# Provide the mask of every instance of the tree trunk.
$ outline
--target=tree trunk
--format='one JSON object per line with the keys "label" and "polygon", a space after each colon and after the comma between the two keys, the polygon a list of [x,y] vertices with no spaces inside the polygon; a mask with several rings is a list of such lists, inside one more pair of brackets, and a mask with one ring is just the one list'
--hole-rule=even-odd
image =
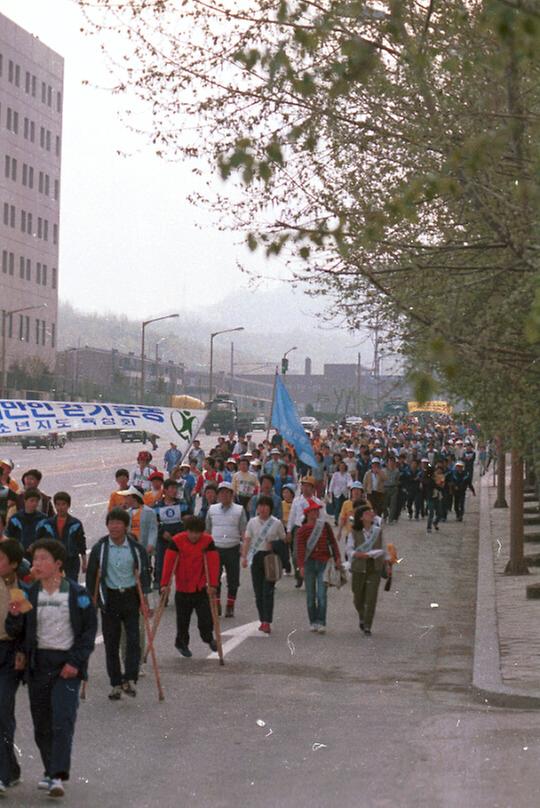
{"label": "tree trunk", "polygon": [[500,437],[496,437],[497,451],[497,496],[493,508],[507,508],[508,506],[505,495],[506,491],[506,457]]}
{"label": "tree trunk", "polygon": [[505,570],[505,574],[514,575],[528,574],[529,570],[524,560],[524,532],[523,509],[524,471],[523,457],[516,449],[512,449],[511,456],[511,491],[510,514],[510,557]]}

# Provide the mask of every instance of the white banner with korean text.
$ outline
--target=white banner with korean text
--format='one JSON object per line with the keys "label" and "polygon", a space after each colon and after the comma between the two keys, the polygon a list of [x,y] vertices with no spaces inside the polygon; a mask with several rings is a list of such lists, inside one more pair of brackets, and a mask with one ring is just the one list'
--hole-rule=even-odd
{"label": "white banner with korean text", "polygon": [[184,457],[204,422],[207,414],[206,410],[175,408],[131,404],[34,401],[7,399],[0,401],[0,437],[21,437],[28,435],[108,430],[112,429],[142,431],[149,435],[155,435],[163,441],[175,443]]}

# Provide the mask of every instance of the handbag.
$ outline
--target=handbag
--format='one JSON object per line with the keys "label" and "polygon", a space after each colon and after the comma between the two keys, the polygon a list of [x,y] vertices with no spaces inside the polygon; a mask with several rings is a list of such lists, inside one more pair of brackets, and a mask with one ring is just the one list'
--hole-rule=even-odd
{"label": "handbag", "polygon": [[336,567],[334,554],[331,542],[327,539],[330,556],[326,564],[323,576],[323,583],[329,587],[336,587],[338,590],[342,586],[347,583],[347,573],[342,569]]}
{"label": "handbag", "polygon": [[[323,581],[326,586],[340,588],[347,580],[345,572],[336,567],[334,560],[331,557],[326,564],[323,576]],[[346,580],[342,580],[344,576]]]}
{"label": "handbag", "polygon": [[283,567],[281,559],[275,552],[269,552],[264,559],[264,573],[266,581],[273,583],[279,581],[282,576]]}

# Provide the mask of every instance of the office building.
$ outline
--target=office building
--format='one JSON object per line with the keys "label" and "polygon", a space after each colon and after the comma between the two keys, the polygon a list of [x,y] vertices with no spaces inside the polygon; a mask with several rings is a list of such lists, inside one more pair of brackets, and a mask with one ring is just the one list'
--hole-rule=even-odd
{"label": "office building", "polygon": [[[39,373],[45,366],[54,371],[57,336],[59,229],[61,175],[63,82],[64,59],[5,16],[0,15],[0,310],[5,342],[5,363],[10,388],[17,387],[16,369]],[[0,351],[2,347],[2,334],[0,330]]]}

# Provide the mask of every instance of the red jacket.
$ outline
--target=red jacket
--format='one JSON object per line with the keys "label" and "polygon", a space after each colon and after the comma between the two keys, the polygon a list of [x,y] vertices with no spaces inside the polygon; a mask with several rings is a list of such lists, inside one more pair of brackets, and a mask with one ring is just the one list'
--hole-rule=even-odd
{"label": "red jacket", "polygon": [[223,481],[223,477],[220,473],[210,469],[211,470],[203,471],[198,478],[196,484],[194,488],[194,493],[199,494],[203,493],[204,489],[204,484],[207,482],[214,482],[218,484]]}
{"label": "red jacket", "polygon": [[[332,530],[329,524],[325,523],[320,537],[309,557],[314,560],[326,562],[330,559],[329,542],[332,547],[335,561],[341,565],[340,551]],[[312,531],[313,526],[307,524],[298,528],[296,535],[297,545],[297,563],[299,567],[303,567],[305,563],[305,556],[307,543]]]}
{"label": "red jacket", "polygon": [[220,560],[211,535],[204,532],[195,544],[189,541],[187,532],[182,532],[175,535],[171,540],[177,548],[176,550],[170,549],[166,550],[161,581],[161,587],[167,586],[172,574],[176,559],[178,559],[175,577],[176,591],[188,593],[202,591],[207,585],[204,564],[204,553],[207,559],[211,587],[218,587]]}

